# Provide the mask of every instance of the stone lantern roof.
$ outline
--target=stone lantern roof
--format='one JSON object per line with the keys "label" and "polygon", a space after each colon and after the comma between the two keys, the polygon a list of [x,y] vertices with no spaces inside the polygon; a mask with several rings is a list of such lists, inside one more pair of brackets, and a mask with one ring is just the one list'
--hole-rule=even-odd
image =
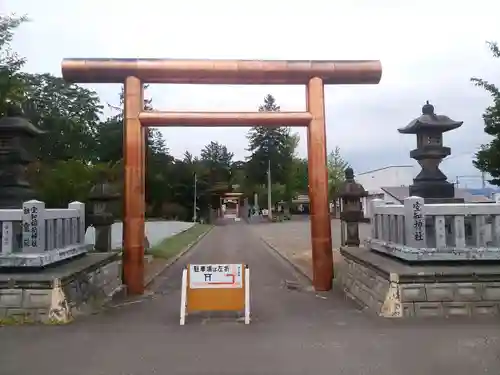
{"label": "stone lantern roof", "polygon": [[406,134],[415,134],[430,130],[433,131],[437,131],[442,133],[461,127],[464,121],[455,121],[447,116],[443,115],[436,115],[434,112],[434,107],[427,101],[423,107],[421,116],[411,121],[407,126],[398,129],[399,133]]}
{"label": "stone lantern roof", "polygon": [[368,196],[368,193],[361,184],[355,181],[354,176],[354,172],[352,168],[348,167],[345,171],[345,181],[341,187],[339,191],[338,196],[342,198],[354,198],[354,199]]}
{"label": "stone lantern roof", "polygon": [[0,118],[0,128],[2,132],[7,132],[21,134],[25,134],[34,137],[41,134],[45,133],[43,130],[39,129],[33,125],[30,121],[23,117],[23,112],[17,107],[10,105],[7,110],[6,116]]}
{"label": "stone lantern roof", "polygon": [[117,190],[115,186],[103,180],[102,182],[93,185],[89,193],[89,200],[95,202],[105,202],[114,200],[118,200],[121,196],[121,195]]}

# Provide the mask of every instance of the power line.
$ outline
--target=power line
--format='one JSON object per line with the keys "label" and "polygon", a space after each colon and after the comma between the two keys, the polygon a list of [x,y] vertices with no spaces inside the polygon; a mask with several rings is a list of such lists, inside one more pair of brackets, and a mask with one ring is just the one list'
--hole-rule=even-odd
{"label": "power line", "polygon": [[472,156],[477,152],[475,151],[471,152],[467,152],[456,154],[454,154],[450,156],[443,159],[443,162],[454,159],[455,158],[463,156]]}

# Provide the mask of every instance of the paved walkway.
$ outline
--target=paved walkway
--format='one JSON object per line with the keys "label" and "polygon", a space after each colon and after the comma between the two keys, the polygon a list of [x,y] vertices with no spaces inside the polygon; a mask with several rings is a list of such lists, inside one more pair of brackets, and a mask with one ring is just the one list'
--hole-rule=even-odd
{"label": "paved walkway", "polygon": [[[105,313],[88,317],[67,326],[53,327],[41,326],[0,328],[0,375],[36,374],[66,375],[170,374],[236,375],[267,374],[271,375],[340,374],[396,375],[449,374],[461,375],[482,374],[497,374],[500,367],[500,330],[498,322],[477,322],[442,320],[411,321],[387,320],[366,315],[341,296],[332,292],[319,296],[308,290],[289,290],[283,286],[283,280],[293,280],[307,287],[307,281],[299,277],[288,265],[262,244],[245,223],[216,227],[183,259],[165,272],[155,285],[156,294],[109,310]],[[188,262],[245,262],[251,266],[253,322],[248,326],[227,319],[191,320],[183,327],[178,325],[180,275],[183,265]]]}
{"label": "paved walkway", "polygon": [[[257,223],[252,223],[252,228],[255,234],[260,237],[268,244],[277,250],[284,256],[294,263],[302,272],[312,279],[312,257],[310,227],[310,222],[308,217],[299,216],[297,220],[288,221],[276,223],[263,222]],[[341,235],[340,220],[336,219],[331,219],[332,245],[335,250],[340,248]],[[366,238],[370,235],[371,229],[370,225],[361,223],[360,226],[360,239],[362,240]],[[339,252],[334,250],[334,262],[338,261],[341,256]]]}

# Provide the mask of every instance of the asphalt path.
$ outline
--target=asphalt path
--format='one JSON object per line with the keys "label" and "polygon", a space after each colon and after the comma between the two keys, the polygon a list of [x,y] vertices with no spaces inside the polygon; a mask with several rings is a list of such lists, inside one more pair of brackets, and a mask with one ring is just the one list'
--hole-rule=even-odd
{"label": "asphalt path", "polygon": [[[390,320],[369,315],[344,298],[340,292],[315,293],[307,282],[258,238],[244,222],[216,226],[201,242],[157,279],[150,294],[118,304],[102,313],[82,318],[67,326],[33,326],[0,328],[0,375],[40,374],[63,375],[184,374],[251,375],[312,374],[395,375],[452,374],[456,375],[495,374],[500,373],[500,325],[498,320],[475,321],[459,319]],[[189,317],[185,326],[179,326],[180,287],[182,270],[186,263],[247,263],[251,270],[252,323],[246,326],[235,316],[208,315]]]}

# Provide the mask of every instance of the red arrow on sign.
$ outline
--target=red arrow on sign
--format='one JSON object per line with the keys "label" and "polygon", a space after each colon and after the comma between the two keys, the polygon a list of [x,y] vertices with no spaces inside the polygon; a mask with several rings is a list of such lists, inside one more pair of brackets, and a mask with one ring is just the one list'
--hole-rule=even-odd
{"label": "red arrow on sign", "polygon": [[224,276],[228,276],[232,278],[231,282],[208,282],[209,285],[232,285],[236,284],[235,281],[236,275],[234,274],[227,274]]}

